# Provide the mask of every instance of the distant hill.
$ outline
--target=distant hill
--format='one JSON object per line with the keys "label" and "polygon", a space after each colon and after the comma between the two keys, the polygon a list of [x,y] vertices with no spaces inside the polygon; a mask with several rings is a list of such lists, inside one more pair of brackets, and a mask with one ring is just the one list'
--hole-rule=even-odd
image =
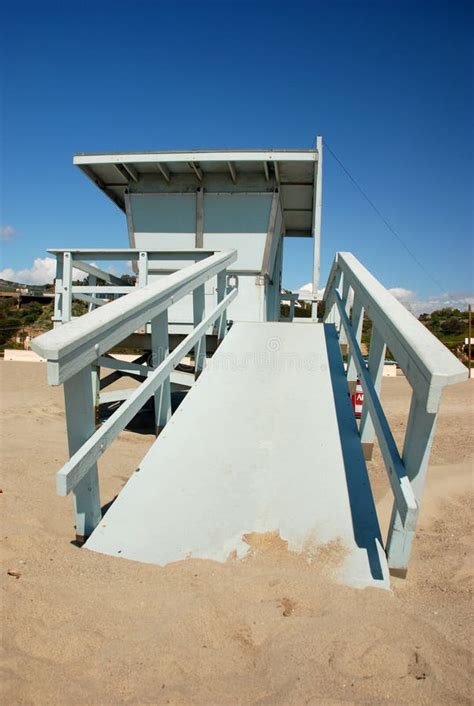
{"label": "distant hill", "polygon": [[5,280],[0,277],[0,291],[6,291],[8,292],[20,290],[26,290],[30,293],[40,295],[47,291],[53,291],[53,284],[38,285],[22,283],[11,281]]}

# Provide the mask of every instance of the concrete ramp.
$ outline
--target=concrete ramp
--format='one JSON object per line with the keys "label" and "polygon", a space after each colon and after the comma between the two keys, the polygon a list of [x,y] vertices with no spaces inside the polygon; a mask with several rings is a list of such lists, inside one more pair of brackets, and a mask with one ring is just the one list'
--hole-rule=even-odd
{"label": "concrete ramp", "polygon": [[328,544],[336,549],[340,559],[336,572],[339,579],[352,586],[389,586],[388,569],[363,455],[349,396],[335,329],[332,325],[281,323],[236,323],[190,392],[84,546],[98,552],[161,565],[191,557],[223,561],[232,556],[243,557],[249,550],[247,534],[277,532],[292,551],[303,552],[314,562],[326,553],[317,550]]}

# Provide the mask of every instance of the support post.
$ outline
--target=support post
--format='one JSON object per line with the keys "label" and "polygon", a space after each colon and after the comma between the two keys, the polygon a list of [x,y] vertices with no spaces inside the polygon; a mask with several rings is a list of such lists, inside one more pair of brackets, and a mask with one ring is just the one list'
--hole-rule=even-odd
{"label": "support post", "polygon": [[139,252],[138,271],[138,283],[139,287],[144,287],[148,282],[148,253],[144,251]]}
{"label": "support post", "polygon": [[[193,295],[193,316],[194,328],[204,319],[205,305],[205,286],[204,284],[194,288]],[[194,349],[195,361],[195,377],[197,378],[204,368],[206,356],[206,335],[205,333],[197,343]]]}
{"label": "support post", "polygon": [[63,284],[62,289],[63,293],[62,298],[62,321],[65,323],[71,320],[72,312],[72,257],[70,252],[65,252],[63,255]]}
{"label": "support post", "polygon": [[[412,397],[402,458],[408,477],[411,483],[418,507],[420,507],[424,488],[436,422],[437,412],[428,412],[426,408],[426,398],[413,393]],[[404,578],[406,575],[416,528],[407,529],[404,528],[399,514],[394,503],[387,541],[387,551],[388,565],[392,575]]]}
{"label": "support post", "polygon": [[[165,310],[151,321],[152,368],[156,369],[165,359],[169,353],[168,318],[168,311]],[[156,435],[159,434],[171,417],[171,395],[170,378],[168,375],[154,394],[155,420],[155,425]]]}
{"label": "support post", "polygon": [[[386,349],[385,343],[381,335],[373,324],[372,329],[369,352],[368,367],[370,376],[379,397],[380,393]],[[363,407],[360,425],[360,430],[361,442],[366,460],[371,460],[375,435],[375,429],[366,404]]]}
{"label": "support post", "polygon": [[203,248],[204,245],[203,240],[204,216],[204,191],[203,187],[199,187],[196,192],[196,223],[195,246],[197,248]]}
{"label": "support post", "polygon": [[[88,285],[91,286],[96,286],[97,284],[97,277],[94,275],[88,275]],[[95,305],[93,301],[89,302],[88,311],[89,312],[95,309]]]}
{"label": "support post", "polygon": [[[95,431],[94,402],[93,391],[91,381],[91,366],[88,365],[66,381],[64,385],[65,405],[69,453],[70,457],[90,438]],[[74,500],[76,540],[82,544],[92,532],[100,521],[102,515],[100,501],[97,465],[95,462],[74,489]]]}
{"label": "support post", "polygon": [[[227,284],[227,270],[223,270],[217,274],[217,303],[219,304],[224,298],[226,294]],[[219,318],[217,322],[217,335],[218,341],[222,341],[227,331],[227,310],[225,310]]]}
{"label": "support post", "polygon": [[312,319],[317,321],[317,292],[319,287],[320,275],[320,260],[321,238],[322,202],[322,180],[323,158],[323,145],[321,136],[317,136],[316,143],[316,147],[318,158],[314,170],[314,187],[313,196],[314,204],[313,227],[313,273],[312,292],[313,296],[312,307]]}
{"label": "support post", "polygon": [[53,322],[55,328],[63,323],[63,315],[62,313],[64,296],[63,291],[63,281],[64,259],[63,253],[56,253],[56,267],[55,288],[54,309]]}

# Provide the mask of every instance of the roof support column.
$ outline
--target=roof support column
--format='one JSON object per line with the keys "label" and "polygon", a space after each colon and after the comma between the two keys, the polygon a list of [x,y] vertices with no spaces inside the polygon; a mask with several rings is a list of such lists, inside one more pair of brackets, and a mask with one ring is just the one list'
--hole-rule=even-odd
{"label": "roof support column", "polygon": [[315,166],[315,177],[314,196],[313,227],[312,227],[314,243],[313,252],[313,278],[312,287],[313,291],[312,314],[313,321],[317,319],[317,295],[320,279],[320,256],[321,234],[322,202],[322,171],[323,161],[322,136],[317,136],[316,146],[318,155],[318,160]]}
{"label": "roof support column", "polygon": [[196,225],[195,248],[203,248],[203,228],[204,212],[203,214],[204,206],[204,191],[203,187],[199,187],[196,192]]}

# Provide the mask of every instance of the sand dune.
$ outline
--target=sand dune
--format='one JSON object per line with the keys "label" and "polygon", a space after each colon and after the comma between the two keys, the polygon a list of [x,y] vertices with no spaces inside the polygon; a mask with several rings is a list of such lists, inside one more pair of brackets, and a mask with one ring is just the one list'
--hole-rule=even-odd
{"label": "sand dune", "polygon": [[[192,559],[162,568],[99,555],[74,547],[71,500],[55,496],[54,474],[66,458],[62,389],[47,387],[44,367],[34,364],[1,362],[2,526],[2,629],[3,645],[2,704],[155,704],[219,706],[235,705],[286,706],[309,704],[471,704],[470,673],[472,666],[472,559],[473,381],[445,391],[414,553],[407,581],[393,579],[393,592],[348,589],[335,583],[332,574],[339,548],[328,546],[325,561],[308,564],[303,557],[291,555],[281,537],[247,537],[252,550],[247,559],[220,564]],[[153,437],[124,432],[104,457],[100,467],[102,501],[109,502],[134,470]],[[408,386],[403,378],[384,379],[383,395],[396,436],[400,442],[409,402]],[[377,451],[370,472],[382,526],[386,526],[392,505],[388,483]],[[20,578],[7,574],[8,568],[19,572]]]}

